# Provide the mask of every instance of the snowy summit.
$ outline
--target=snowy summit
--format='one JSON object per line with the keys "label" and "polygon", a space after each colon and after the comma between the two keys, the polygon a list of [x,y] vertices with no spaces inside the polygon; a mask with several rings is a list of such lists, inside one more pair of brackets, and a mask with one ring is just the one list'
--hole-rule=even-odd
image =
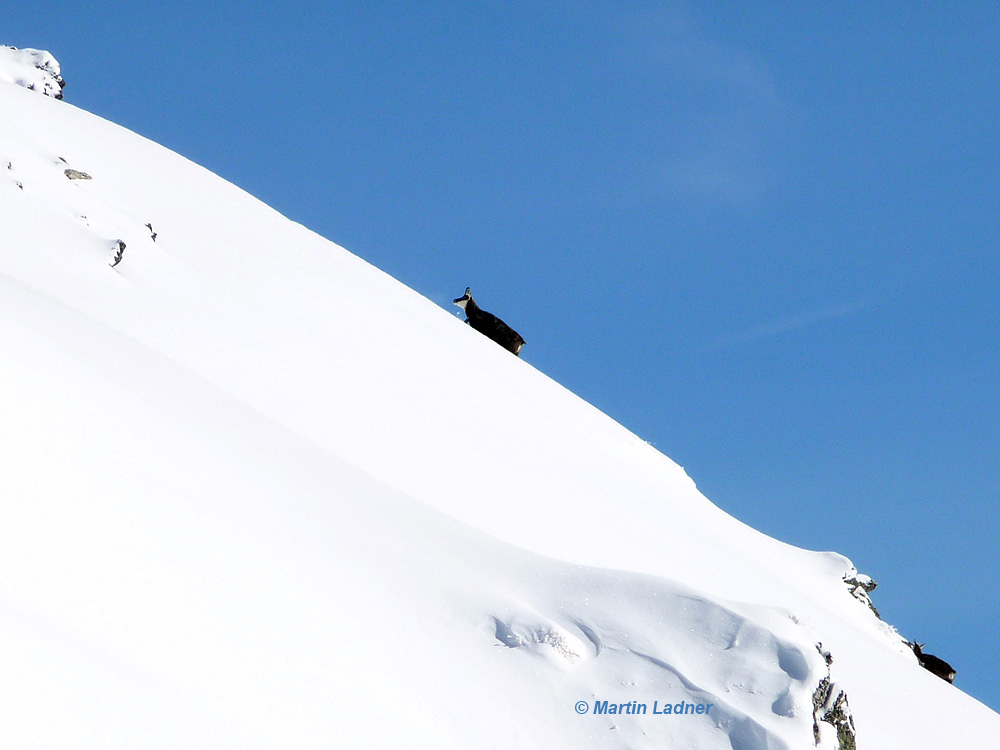
{"label": "snowy summit", "polygon": [[1000,716],[919,665],[912,647],[868,606],[871,583],[842,555],[796,549],[751,529],[711,504],[679,466],[618,424],[429,300],[204,169],[130,131],[37,92],[58,86],[58,64],[46,53],[4,48],[0,61],[0,183],[0,409],[5,423],[0,438],[0,733],[5,747],[79,748],[702,748],[710,750],[995,747]]}

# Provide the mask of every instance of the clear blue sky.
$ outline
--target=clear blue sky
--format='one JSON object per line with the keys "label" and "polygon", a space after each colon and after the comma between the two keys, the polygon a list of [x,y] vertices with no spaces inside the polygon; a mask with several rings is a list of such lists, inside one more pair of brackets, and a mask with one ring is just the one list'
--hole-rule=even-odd
{"label": "clear blue sky", "polygon": [[1000,573],[997,563],[1000,487],[1000,219],[1000,10],[995,2],[772,3],[664,2],[288,2],[32,3],[5,0],[0,15],[1,43],[49,49],[64,66],[67,101],[114,120],[197,161],[385,270],[445,307],[470,284],[482,306],[502,316],[528,339],[523,358],[616,418],[683,465],[712,501],[770,535],[800,546],[841,551],[882,584],[874,598],[887,620],[957,666],[960,687],[999,710]]}

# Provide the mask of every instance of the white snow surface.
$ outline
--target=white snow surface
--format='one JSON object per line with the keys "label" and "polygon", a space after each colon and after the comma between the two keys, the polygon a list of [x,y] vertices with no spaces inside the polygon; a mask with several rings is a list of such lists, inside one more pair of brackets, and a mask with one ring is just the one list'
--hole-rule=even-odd
{"label": "white snow surface", "polygon": [[[898,635],[850,594],[842,579],[854,568],[842,555],[804,551],[764,536],[714,507],[675,463],[532,367],[464,325],[451,313],[192,162],[72,105],[0,83],[0,652],[0,745],[6,748],[691,748],[753,750],[814,747],[812,693],[828,670],[816,643],[833,654],[832,677],[849,698],[860,748],[994,748],[1000,715],[920,668]],[[652,715],[654,702],[712,704],[704,715]],[[647,704],[646,715],[594,715],[594,701]],[[9,55],[0,58],[0,80],[19,77]],[[832,727],[821,723],[821,748],[837,747]],[[67,168],[87,173],[92,180],[67,180]],[[119,239],[126,244],[120,264],[111,266]]]}

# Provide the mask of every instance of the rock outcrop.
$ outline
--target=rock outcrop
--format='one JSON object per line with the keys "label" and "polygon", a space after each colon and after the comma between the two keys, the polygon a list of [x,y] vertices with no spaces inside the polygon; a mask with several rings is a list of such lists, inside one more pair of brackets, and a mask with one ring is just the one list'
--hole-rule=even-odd
{"label": "rock outcrop", "polygon": [[827,676],[822,678],[813,694],[813,729],[815,746],[819,747],[823,737],[820,722],[830,724],[835,730],[838,750],[856,750],[856,732],[846,693],[832,679],[830,670],[833,660],[831,653],[823,649],[822,644],[817,644],[817,649],[827,663]]}
{"label": "rock outcrop", "polygon": [[870,598],[870,594],[877,586],[877,582],[867,575],[860,574],[855,571],[853,576],[849,574],[845,576],[844,581],[853,596],[860,601],[866,604],[876,617],[881,620],[880,614]]}
{"label": "rock outcrop", "polygon": [[7,81],[58,99],[62,99],[65,82],[61,75],[61,69],[57,60],[47,51],[27,48],[23,49],[7,46],[0,46],[0,81]]}

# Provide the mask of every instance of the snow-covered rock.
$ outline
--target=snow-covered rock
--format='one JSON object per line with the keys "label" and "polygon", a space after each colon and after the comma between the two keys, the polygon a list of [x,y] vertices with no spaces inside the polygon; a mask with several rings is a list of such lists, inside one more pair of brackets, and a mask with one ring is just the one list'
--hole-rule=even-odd
{"label": "snow-covered rock", "polygon": [[57,99],[63,99],[62,91],[65,85],[59,63],[49,52],[29,48],[23,49],[7,46],[0,46],[0,80],[19,85]]}

